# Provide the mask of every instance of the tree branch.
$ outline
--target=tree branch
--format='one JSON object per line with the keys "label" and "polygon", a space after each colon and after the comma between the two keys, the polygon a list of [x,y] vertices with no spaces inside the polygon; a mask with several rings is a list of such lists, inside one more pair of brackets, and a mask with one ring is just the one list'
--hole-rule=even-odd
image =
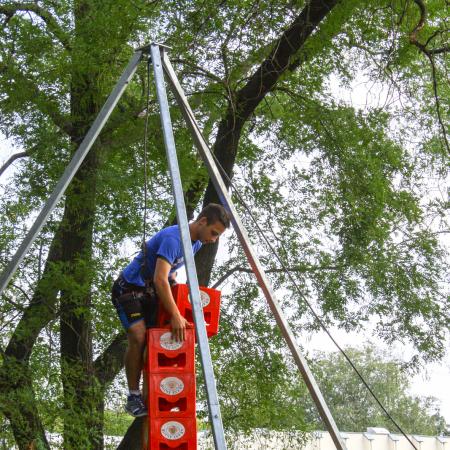
{"label": "tree branch", "polygon": [[418,6],[420,10],[420,16],[419,21],[415,27],[410,34],[409,38],[411,43],[412,43],[417,46],[422,47],[423,47],[423,45],[418,43],[417,35],[422,28],[423,30],[423,28],[425,24],[427,13],[426,8],[422,0],[414,0],[414,1]]}
{"label": "tree branch", "polygon": [[0,65],[0,72],[11,72],[11,78],[15,80],[11,85],[11,90],[19,90],[23,92],[25,90],[27,95],[22,95],[23,103],[28,102],[32,102],[42,113],[46,115],[52,120],[54,124],[68,135],[71,135],[72,131],[72,126],[70,121],[67,116],[61,113],[58,101],[45,93],[39,88],[37,82],[27,76],[19,69],[19,65],[10,57],[9,63]]}
{"label": "tree branch", "polygon": [[447,44],[440,48],[428,49],[427,47],[431,40],[444,31],[442,30],[438,30],[430,36],[425,44],[420,43],[418,39],[418,33],[422,30],[425,25],[426,20],[427,16],[427,12],[426,7],[422,0],[413,0],[418,6],[420,10],[420,16],[419,21],[415,27],[412,31],[409,36],[410,43],[411,43],[417,47],[423,52],[429,54],[440,54],[445,53],[450,51],[450,45]]}
{"label": "tree branch", "polygon": [[422,0],[413,0],[420,9],[420,17],[417,24],[409,35],[409,39],[410,43],[417,47],[421,52],[425,54],[429,61],[432,69],[432,73],[433,89],[438,119],[442,132],[447,151],[450,153],[450,148],[445,125],[441,116],[440,105],[436,75],[436,68],[434,60],[434,55],[446,53],[450,50],[450,45],[445,45],[444,47],[435,49],[428,49],[427,45],[437,33],[434,33],[431,38],[429,38],[425,44],[420,43],[418,39],[418,34],[423,28],[426,22],[427,14],[426,6]]}
{"label": "tree branch", "polygon": [[94,363],[94,370],[97,378],[100,383],[105,386],[112,382],[117,374],[123,366],[124,356],[127,345],[126,334],[127,333],[123,332],[115,336],[115,337],[108,347],[98,356]]}
{"label": "tree branch", "polygon": [[[339,270],[343,266],[336,265],[334,266],[297,266],[285,268],[273,268],[265,270],[265,273],[277,273],[294,272],[301,273],[312,272],[322,270]],[[249,273],[249,274],[254,273],[252,269],[240,266],[235,266],[229,270],[223,275],[212,285],[212,289],[215,289],[225,281],[225,280],[236,272]]]}
{"label": "tree branch", "polygon": [[267,58],[250,78],[245,86],[238,92],[236,97],[237,107],[241,115],[240,120],[248,118],[262,99],[275,85],[281,76],[288,68],[291,62],[291,58],[295,55],[318,25],[338,2],[338,0],[329,0],[327,1],[312,1],[308,2],[303,10],[290,26],[281,36],[274,45],[273,49]]}
{"label": "tree branch", "polygon": [[47,26],[47,28],[67,50],[71,51],[70,37],[61,27],[51,13],[45,9],[34,3],[12,3],[8,4],[0,5],[0,13],[6,16],[8,21],[17,13],[21,11],[24,12],[31,12],[35,14],[43,20]]}
{"label": "tree branch", "polygon": [[30,155],[29,154],[27,151],[23,151],[25,152],[21,152],[14,154],[11,156],[9,158],[0,168],[0,176],[4,173],[9,166],[16,160]]}
{"label": "tree branch", "polygon": [[444,140],[448,153],[450,153],[450,147],[448,139],[445,125],[441,116],[439,95],[438,94],[438,88],[436,76],[436,68],[433,55],[425,52],[425,53],[429,60],[431,65],[432,71],[433,91],[435,100],[436,110],[438,118],[439,123],[441,127]]}
{"label": "tree branch", "polygon": [[[296,18],[274,43],[272,50],[267,57],[248,79],[245,85],[231,97],[227,111],[219,124],[216,139],[213,150],[218,162],[227,175],[231,179],[242,131],[245,123],[268,93],[272,90],[283,75],[287,72],[292,61],[314,31],[340,0],[309,0]],[[205,246],[196,255],[199,282],[207,286],[217,250],[217,244]],[[209,180],[203,204],[220,201],[213,185]],[[225,181],[227,188],[229,183]]]}
{"label": "tree branch", "polygon": [[190,73],[188,74],[199,75],[200,75],[210,79],[221,84],[223,84],[223,80],[219,77],[213,73],[196,64],[195,64],[190,61],[183,58],[176,58],[172,60],[172,63],[179,63],[189,67],[195,71],[188,72]]}

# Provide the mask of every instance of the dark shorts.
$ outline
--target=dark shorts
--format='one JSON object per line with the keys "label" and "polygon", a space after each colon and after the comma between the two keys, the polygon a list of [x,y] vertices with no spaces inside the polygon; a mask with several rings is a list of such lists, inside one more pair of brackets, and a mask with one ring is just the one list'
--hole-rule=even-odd
{"label": "dark shorts", "polygon": [[157,322],[158,308],[158,301],[153,285],[146,288],[127,283],[121,274],[114,283],[112,289],[112,301],[117,311],[120,320],[126,331],[130,326],[139,321],[144,320],[147,328],[155,327]]}

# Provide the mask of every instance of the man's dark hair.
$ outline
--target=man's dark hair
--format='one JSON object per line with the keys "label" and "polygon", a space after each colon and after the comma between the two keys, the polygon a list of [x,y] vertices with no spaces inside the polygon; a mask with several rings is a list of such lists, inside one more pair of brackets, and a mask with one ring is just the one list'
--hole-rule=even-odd
{"label": "man's dark hair", "polygon": [[196,220],[200,220],[201,218],[206,217],[207,219],[207,224],[210,225],[218,221],[222,223],[225,228],[229,228],[230,224],[230,219],[227,211],[222,205],[214,203],[210,203],[201,211]]}

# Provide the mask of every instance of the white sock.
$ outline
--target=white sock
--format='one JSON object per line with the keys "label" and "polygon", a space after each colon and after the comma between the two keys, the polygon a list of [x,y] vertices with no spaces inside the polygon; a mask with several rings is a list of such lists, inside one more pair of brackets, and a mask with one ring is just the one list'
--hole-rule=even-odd
{"label": "white sock", "polygon": [[129,390],[129,395],[140,395],[140,391],[138,390]]}

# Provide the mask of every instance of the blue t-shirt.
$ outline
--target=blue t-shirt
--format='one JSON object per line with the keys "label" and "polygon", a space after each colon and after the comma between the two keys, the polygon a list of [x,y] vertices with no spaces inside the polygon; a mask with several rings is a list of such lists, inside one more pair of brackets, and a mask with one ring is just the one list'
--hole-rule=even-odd
{"label": "blue t-shirt", "polygon": [[[154,235],[151,239],[146,242],[146,257],[145,278],[152,279],[155,271],[156,263],[158,257],[165,259],[171,266],[170,275],[179,268],[184,265],[184,260],[180,233],[178,225],[174,225],[163,229]],[[141,274],[141,269],[143,272],[143,253],[142,250],[122,272],[124,279],[129,283],[139,286],[144,286],[145,284]],[[196,241],[191,243],[194,255],[199,250],[202,245],[200,241]]]}

